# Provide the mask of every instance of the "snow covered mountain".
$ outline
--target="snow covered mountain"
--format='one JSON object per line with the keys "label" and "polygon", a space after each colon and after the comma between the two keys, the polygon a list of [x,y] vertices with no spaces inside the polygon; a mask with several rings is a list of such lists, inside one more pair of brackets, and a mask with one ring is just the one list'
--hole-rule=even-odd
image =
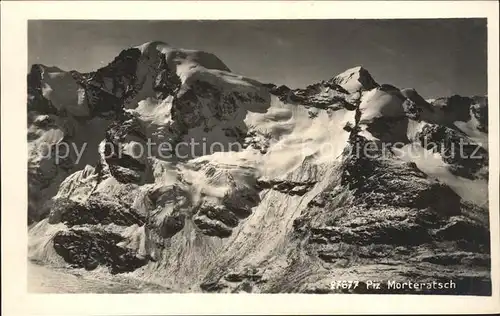
{"label": "snow covered mountain", "polygon": [[[336,292],[381,292],[366,287],[366,280],[428,282],[453,280],[458,286],[447,291],[422,288],[419,293],[491,294],[488,207],[488,138],[487,97],[448,97],[427,101],[413,89],[399,89],[391,85],[377,83],[367,70],[358,66],[330,79],[301,89],[265,84],[233,73],[217,56],[206,52],[178,49],[158,41],[123,50],[109,65],[88,74],[35,64],[28,75],[28,108],[29,258],[50,266],[92,270],[103,277],[119,273],[181,292],[288,292],[323,293]],[[342,289],[330,285],[339,280],[361,281],[357,289]],[[150,146],[152,152],[139,154],[136,150]]]}

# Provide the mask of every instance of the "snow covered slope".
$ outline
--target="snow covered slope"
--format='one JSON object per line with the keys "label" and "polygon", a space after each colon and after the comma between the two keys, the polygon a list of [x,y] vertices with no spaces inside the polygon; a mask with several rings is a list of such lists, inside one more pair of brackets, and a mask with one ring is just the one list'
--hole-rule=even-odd
{"label": "snow covered slope", "polygon": [[[89,270],[95,275],[121,274],[180,292],[295,292],[320,293],[341,291],[330,287],[331,279],[360,280],[406,280],[409,270],[417,282],[452,278],[464,286],[452,294],[487,294],[491,289],[489,275],[489,241],[487,191],[487,146],[480,144],[479,159],[457,158],[455,144],[468,140],[470,150],[487,138],[487,99],[454,97],[428,102],[415,91],[377,83],[365,68],[355,67],[326,81],[295,90],[259,82],[234,73],[215,55],[199,51],[178,49],[161,42],[151,42],[122,51],[109,65],[88,74],[35,64],[28,76],[29,210],[29,258],[47,265]],[[60,148],[70,143],[68,155],[62,161],[57,153],[42,155],[47,148]],[[363,282],[356,292],[370,291]],[[429,148],[428,140],[439,144],[439,148]]]}

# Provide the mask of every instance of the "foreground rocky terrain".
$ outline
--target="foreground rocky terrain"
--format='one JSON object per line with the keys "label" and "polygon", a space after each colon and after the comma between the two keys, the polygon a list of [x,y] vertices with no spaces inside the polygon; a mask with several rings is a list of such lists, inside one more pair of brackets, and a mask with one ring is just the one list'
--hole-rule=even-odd
{"label": "foreground rocky terrain", "polygon": [[[91,270],[105,277],[119,274],[180,292],[420,293],[489,295],[491,291],[488,209],[488,136],[487,97],[452,96],[427,101],[416,91],[378,83],[362,66],[350,69],[330,79],[301,89],[265,84],[233,73],[215,55],[206,52],[178,49],[157,41],[124,50],[109,65],[89,74],[34,64],[28,76],[28,108],[29,258],[51,267]],[[452,289],[389,289],[386,281],[445,282],[452,280],[458,285]],[[359,286],[350,289],[332,286],[335,281],[360,281]],[[137,154],[138,149],[152,143],[151,154]],[[366,286],[370,280],[383,284],[378,290]],[[185,144],[198,143],[191,151]]]}

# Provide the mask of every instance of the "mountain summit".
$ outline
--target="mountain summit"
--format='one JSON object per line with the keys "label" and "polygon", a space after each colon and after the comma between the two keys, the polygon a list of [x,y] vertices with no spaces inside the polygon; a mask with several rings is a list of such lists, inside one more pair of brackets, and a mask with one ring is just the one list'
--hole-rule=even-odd
{"label": "mountain summit", "polygon": [[370,73],[364,68],[360,66],[358,66],[349,69],[338,75],[333,78],[332,82],[337,84],[341,86],[346,90],[351,93],[362,90],[370,90],[379,86],[372,77]]}
{"label": "mountain summit", "polygon": [[[123,50],[109,65],[87,74],[34,64],[28,76],[28,110],[29,258],[53,267],[93,270],[104,279],[119,275],[155,283],[169,291],[190,292],[284,292],[327,293],[332,292],[381,293],[366,286],[366,280],[403,281],[425,282],[452,280],[459,285],[447,294],[491,294],[489,270],[487,98],[454,96],[427,101],[415,91],[377,83],[363,67],[354,67],[328,80],[297,89],[263,83],[231,72],[219,58],[211,53],[175,48],[161,42],[152,42]],[[361,281],[359,287],[347,289],[331,285],[336,280]],[[420,293],[433,293],[438,290],[422,287]],[[457,154],[461,148],[467,156]],[[384,292],[395,292],[386,286]]]}

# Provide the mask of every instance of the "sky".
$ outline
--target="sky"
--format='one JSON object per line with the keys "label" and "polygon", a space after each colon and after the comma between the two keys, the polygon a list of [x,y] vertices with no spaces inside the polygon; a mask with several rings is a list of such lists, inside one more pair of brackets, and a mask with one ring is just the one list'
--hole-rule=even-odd
{"label": "sky", "polygon": [[107,21],[31,20],[28,24],[28,65],[39,63],[49,66],[57,66],[65,70],[92,71],[108,64],[121,50],[151,41],[163,41],[175,47],[202,50],[216,54],[233,72],[267,83],[284,84],[292,88],[299,88],[323,80],[327,80],[351,67],[364,66],[379,84],[386,83],[402,88],[414,88],[425,98],[454,95],[487,95],[487,28],[485,19],[394,20],[284,20],[142,21]]}

